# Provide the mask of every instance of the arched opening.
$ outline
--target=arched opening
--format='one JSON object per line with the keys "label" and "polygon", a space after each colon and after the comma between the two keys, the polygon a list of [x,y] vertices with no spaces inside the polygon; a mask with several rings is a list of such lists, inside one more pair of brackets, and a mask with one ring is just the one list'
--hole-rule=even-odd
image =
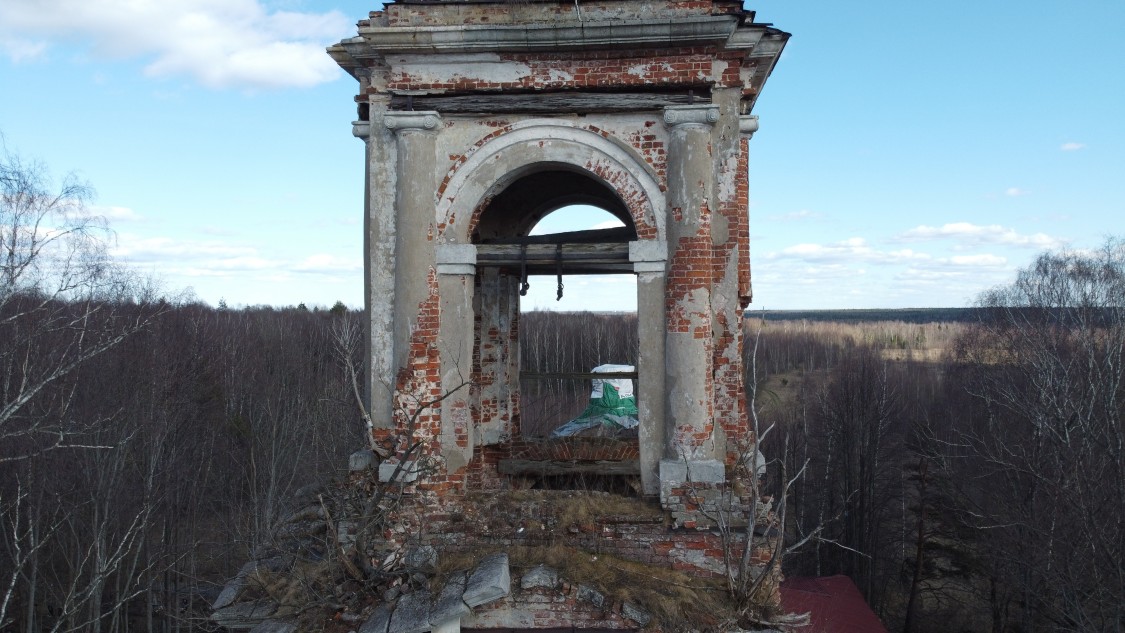
{"label": "arched opening", "polygon": [[[604,379],[601,394],[627,383],[627,393],[620,393],[625,414],[618,427],[609,424],[582,428],[571,439],[621,440],[631,446],[622,457],[635,459],[639,417],[636,407],[636,369],[638,362],[637,283],[629,257],[629,243],[637,240],[637,232],[627,207],[608,185],[567,165],[537,165],[526,170],[486,201],[472,237],[477,246],[478,352],[482,417],[510,415],[508,428],[522,440],[531,442],[546,439],[562,427],[570,431],[590,416],[595,368],[614,364],[613,385]],[[496,384],[503,370],[510,371],[506,384]],[[584,476],[582,486],[600,477]]]}
{"label": "arched opening", "polygon": [[[636,305],[636,276],[630,273],[566,275],[560,278],[546,276],[532,277],[526,294],[520,298],[521,411],[520,430],[523,437],[547,437],[579,419],[592,403],[592,379],[582,376],[607,365],[636,367],[638,352]],[[620,219],[603,209],[587,205],[569,205],[548,214],[531,229],[531,236],[554,236],[625,228]],[[589,429],[578,432],[604,434],[608,429]],[[635,394],[634,384],[628,384],[628,394]]]}

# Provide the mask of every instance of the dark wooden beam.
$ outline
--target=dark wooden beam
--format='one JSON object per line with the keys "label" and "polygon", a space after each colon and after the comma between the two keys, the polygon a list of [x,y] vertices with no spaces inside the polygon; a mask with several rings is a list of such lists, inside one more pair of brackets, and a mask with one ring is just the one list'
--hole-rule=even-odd
{"label": "dark wooden beam", "polygon": [[[579,113],[657,111],[672,105],[706,104],[711,102],[708,87],[696,88],[691,96],[686,88],[682,92],[654,93],[573,92],[537,93],[492,93],[443,96],[433,95],[410,95],[414,110],[435,110],[442,113],[454,114],[461,113],[551,113]],[[394,95],[390,105],[392,110],[408,110],[408,96]]]}
{"label": "dark wooden beam", "polygon": [[631,228],[622,226],[605,229],[596,229],[555,233],[543,235],[532,235],[514,238],[500,238],[484,240],[480,244],[490,245],[555,244],[588,244],[629,242],[637,239],[635,231]]}
{"label": "dark wooden beam", "polygon": [[639,460],[611,461],[576,461],[501,459],[498,464],[498,469],[501,474],[514,475],[563,476],[569,475],[584,474],[618,476],[640,475]]}
{"label": "dark wooden beam", "polygon": [[555,244],[504,245],[498,244],[482,244],[477,246],[477,266],[516,267],[526,266],[530,274],[554,274],[558,259],[562,260],[564,274],[574,274],[575,268],[603,268],[623,272],[632,272],[632,266],[629,260],[628,243],[591,243],[587,244],[564,244],[560,255]]}
{"label": "dark wooden beam", "polygon": [[638,372],[606,372],[602,373],[582,372],[529,372],[521,371],[519,375],[521,379],[537,380],[558,379],[614,379],[619,378],[638,379]]}

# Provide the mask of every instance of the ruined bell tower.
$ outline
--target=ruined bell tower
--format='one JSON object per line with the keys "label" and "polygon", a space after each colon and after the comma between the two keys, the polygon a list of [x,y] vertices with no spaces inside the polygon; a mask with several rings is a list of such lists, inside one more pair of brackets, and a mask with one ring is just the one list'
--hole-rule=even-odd
{"label": "ruined bell tower", "polygon": [[[741,319],[751,296],[748,201],[748,144],[759,123],[752,109],[789,36],[730,0],[587,0],[499,2],[454,0],[398,0],[358,23],[358,33],[329,48],[330,55],[358,82],[358,116],[352,132],[365,143],[365,280],[369,335],[366,348],[369,404],[378,440],[401,452],[404,433],[421,443],[421,452],[437,465],[416,484],[439,494],[505,485],[499,464],[519,446],[519,286],[526,273],[628,272],[636,275],[640,349],[636,372],[640,427],[636,461],[643,492],[674,508],[679,485],[721,483],[748,429],[743,386]],[[565,205],[597,205],[619,218],[626,228],[544,240],[528,238],[537,220]]]}

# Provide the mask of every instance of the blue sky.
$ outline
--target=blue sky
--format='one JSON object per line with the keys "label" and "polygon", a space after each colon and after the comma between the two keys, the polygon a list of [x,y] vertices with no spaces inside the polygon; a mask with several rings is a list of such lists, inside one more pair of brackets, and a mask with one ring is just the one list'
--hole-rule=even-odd
{"label": "blue sky", "polygon": [[[1108,235],[1125,235],[1125,37],[1125,1],[919,3],[883,0],[860,2],[763,0],[747,4],[764,20],[794,34],[756,109],[762,127],[751,143],[751,213],[755,308],[783,309],[965,306],[986,287],[1005,282],[1044,248],[1094,248]],[[170,292],[190,286],[201,300],[234,304],[362,304],[362,144],[350,135],[355,85],[323,53],[324,46],[354,33],[354,22],[380,5],[348,0],[4,0],[0,5],[0,130],[9,149],[44,160],[58,176],[73,169],[98,189],[97,206],[116,230],[116,254],[159,278]],[[539,280],[527,305],[568,309],[628,309],[634,304],[629,278],[567,280],[567,299],[555,305],[553,280]],[[576,221],[584,229],[603,220],[592,213]]]}

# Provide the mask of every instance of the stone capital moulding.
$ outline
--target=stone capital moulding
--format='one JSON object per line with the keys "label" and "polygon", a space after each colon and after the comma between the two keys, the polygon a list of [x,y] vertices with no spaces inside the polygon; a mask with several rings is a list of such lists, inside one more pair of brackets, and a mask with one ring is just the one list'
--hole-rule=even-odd
{"label": "stone capital moulding", "polygon": [[664,111],[664,120],[667,126],[674,128],[681,126],[702,126],[709,127],[714,125],[720,118],[718,105],[710,104],[700,104],[702,105],[667,106]]}
{"label": "stone capital moulding", "polygon": [[666,264],[668,249],[667,242],[660,240],[644,240],[642,241],[634,241],[629,243],[629,258],[633,265],[634,273],[664,273],[666,269]]}
{"label": "stone capital moulding", "polygon": [[739,130],[741,134],[751,138],[755,132],[759,130],[759,117],[756,115],[744,115],[739,117]]}
{"label": "stone capital moulding", "polygon": [[410,111],[402,112],[396,111],[384,113],[384,124],[386,128],[396,132],[423,131],[437,131],[441,123],[441,115],[435,111]]}
{"label": "stone capital moulding", "polygon": [[466,244],[449,243],[437,245],[435,252],[436,271],[440,275],[474,275],[477,259],[477,250],[474,244]]}
{"label": "stone capital moulding", "polygon": [[354,121],[352,124],[352,130],[353,136],[365,141],[369,139],[371,124],[369,121]]}

